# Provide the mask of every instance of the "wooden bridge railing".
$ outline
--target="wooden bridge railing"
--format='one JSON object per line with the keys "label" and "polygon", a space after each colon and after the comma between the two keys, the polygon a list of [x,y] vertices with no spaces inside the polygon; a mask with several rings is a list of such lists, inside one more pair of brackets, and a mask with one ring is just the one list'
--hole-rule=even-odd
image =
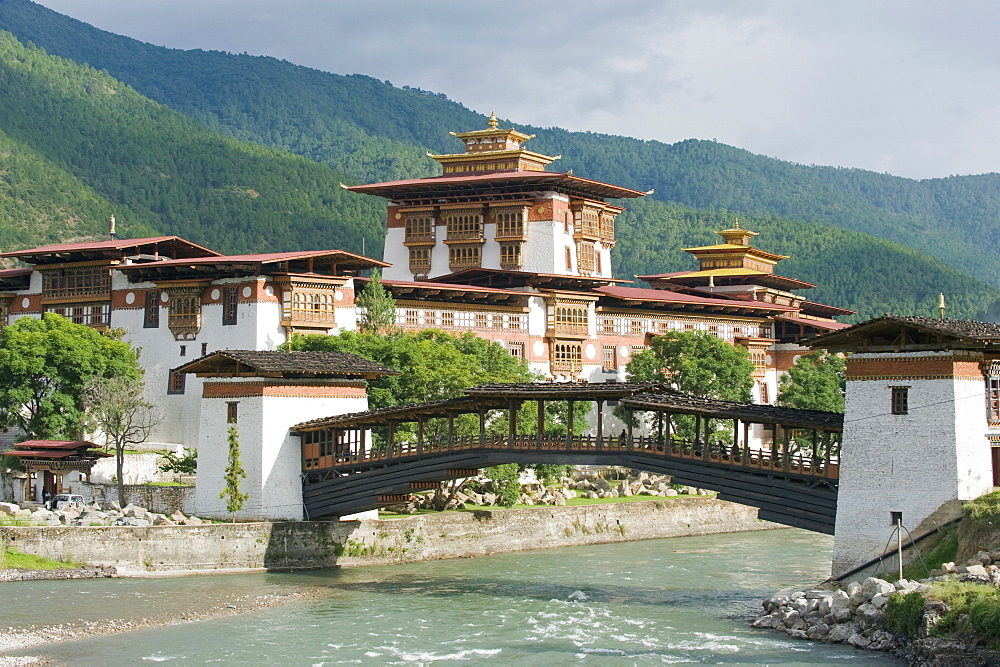
{"label": "wooden bridge railing", "polygon": [[788,474],[837,479],[839,474],[839,457],[826,458],[813,455],[812,451],[785,452],[751,448],[747,446],[731,446],[690,441],[671,436],[669,443],[657,436],[633,437],[562,436],[517,435],[512,438],[508,436],[483,434],[471,436],[457,436],[451,439],[428,439],[419,443],[394,443],[392,447],[377,451],[351,452],[319,457],[305,472],[351,467],[369,463],[404,461],[431,454],[456,451],[491,450],[605,453],[622,452],[640,452],[669,458],[699,460],[717,465],[779,471]]}

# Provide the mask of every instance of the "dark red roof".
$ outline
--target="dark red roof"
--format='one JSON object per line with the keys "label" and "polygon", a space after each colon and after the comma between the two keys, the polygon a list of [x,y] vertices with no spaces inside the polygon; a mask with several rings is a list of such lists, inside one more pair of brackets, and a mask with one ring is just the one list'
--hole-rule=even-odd
{"label": "dark red roof", "polygon": [[[240,255],[224,255],[208,257],[185,258],[172,260],[164,260],[156,262],[153,266],[160,266],[164,267],[206,264],[214,265],[242,263],[254,263],[265,264],[321,257],[341,257],[368,262],[373,266],[389,267],[391,264],[371,258],[341,250],[315,250],[311,251],[293,251],[269,253]],[[148,268],[151,264],[139,264],[121,267],[126,270],[137,268]]]}
{"label": "dark red roof", "polygon": [[594,291],[609,296],[625,300],[685,304],[700,304],[735,308],[759,310],[782,312],[797,311],[795,307],[760,302],[701,297],[672,291],[618,286],[596,287]]}
{"label": "dark red roof", "polygon": [[47,440],[28,440],[13,445],[17,449],[43,449],[62,450],[84,448],[98,448],[98,445],[88,441],[77,440],[73,441]]}
{"label": "dark red roof", "polygon": [[538,183],[553,187],[561,187],[585,192],[598,197],[623,198],[644,197],[646,193],[597,181],[582,178],[565,173],[518,170],[474,175],[429,177],[353,186],[345,188],[351,191],[391,198],[401,194],[433,189],[503,183],[512,184],[523,184]]}
{"label": "dark red roof", "polygon": [[149,249],[168,255],[178,255],[192,257],[218,256],[218,253],[176,236],[162,236],[136,239],[123,239],[56,244],[34,248],[0,253],[0,257],[15,257],[36,263],[51,263],[55,255],[55,261],[72,261],[71,255],[87,255],[101,257],[118,257],[126,255],[123,251],[131,249],[139,249],[145,246],[154,246]]}
{"label": "dark red roof", "polygon": [[818,320],[793,316],[782,316],[780,320],[831,331],[841,330],[853,326],[849,324],[826,320]]}

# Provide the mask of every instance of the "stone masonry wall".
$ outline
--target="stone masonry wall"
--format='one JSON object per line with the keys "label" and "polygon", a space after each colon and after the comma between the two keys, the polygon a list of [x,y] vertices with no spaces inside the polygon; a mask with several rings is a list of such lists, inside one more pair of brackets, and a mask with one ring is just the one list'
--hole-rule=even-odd
{"label": "stone masonry wall", "polygon": [[529,509],[432,514],[389,520],[215,524],[196,526],[106,527],[0,527],[0,537],[19,551],[46,557],[116,567],[122,572],[324,567],[369,565],[439,559],[555,547],[778,528],[776,524],[757,520],[756,509],[708,498]]}

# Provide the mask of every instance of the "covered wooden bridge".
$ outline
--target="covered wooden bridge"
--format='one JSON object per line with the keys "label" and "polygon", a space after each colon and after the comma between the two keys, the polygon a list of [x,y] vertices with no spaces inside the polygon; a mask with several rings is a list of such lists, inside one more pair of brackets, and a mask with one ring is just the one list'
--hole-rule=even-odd
{"label": "covered wooden bridge", "polygon": [[[304,502],[309,518],[348,514],[405,500],[411,492],[436,488],[442,481],[474,476],[484,467],[506,463],[622,466],[671,476],[678,483],[717,491],[722,499],[758,507],[761,518],[832,535],[836,510],[839,446],[844,419],[841,414],[712,400],[695,397],[652,383],[539,383],[485,385],[469,389],[463,397],[344,415],[301,423],[292,428],[301,436]],[[596,425],[588,435],[573,433],[574,413],[596,407]],[[554,401],[565,402],[561,432],[546,431],[546,405]],[[626,426],[615,433],[607,432],[604,408],[619,407]],[[762,444],[751,446],[751,429],[764,436]],[[690,415],[679,430],[679,415]],[[720,421],[729,425],[721,432],[717,427]]]}

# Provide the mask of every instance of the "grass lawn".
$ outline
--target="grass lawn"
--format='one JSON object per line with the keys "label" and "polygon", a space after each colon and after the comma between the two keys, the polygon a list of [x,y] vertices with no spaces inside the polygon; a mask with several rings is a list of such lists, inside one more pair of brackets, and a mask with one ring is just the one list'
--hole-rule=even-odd
{"label": "grass lawn", "polygon": [[4,549],[0,548],[0,568],[6,569],[41,570],[72,569],[78,567],[78,564],[62,562],[27,554],[23,554],[11,549]]}

